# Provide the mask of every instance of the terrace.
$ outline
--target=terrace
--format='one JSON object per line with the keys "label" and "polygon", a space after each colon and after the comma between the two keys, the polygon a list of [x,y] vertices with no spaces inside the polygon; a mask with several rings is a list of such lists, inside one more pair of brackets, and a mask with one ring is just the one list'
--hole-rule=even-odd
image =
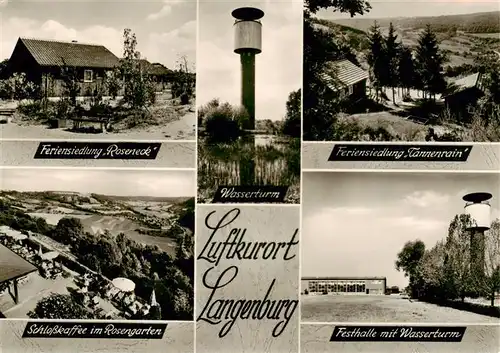
{"label": "terrace", "polygon": [[131,280],[123,278],[117,278],[112,281],[79,263],[68,247],[63,245],[48,237],[30,232],[23,233],[6,226],[0,226],[0,315],[9,318],[18,318],[27,317],[29,312],[33,310],[41,299],[53,293],[71,295],[73,299],[87,310],[91,317],[109,319],[146,318],[152,307],[157,305],[154,289],[149,304],[134,295],[135,285]]}

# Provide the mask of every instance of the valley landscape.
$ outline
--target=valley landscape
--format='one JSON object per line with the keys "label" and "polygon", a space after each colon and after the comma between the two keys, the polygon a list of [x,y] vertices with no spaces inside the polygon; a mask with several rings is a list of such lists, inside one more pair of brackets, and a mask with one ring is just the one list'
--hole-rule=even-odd
{"label": "valley landscape", "polygon": [[[85,232],[98,236],[107,233],[115,236],[122,233],[132,240],[145,245],[153,245],[170,254],[175,254],[176,239],[171,237],[171,229],[175,227],[180,214],[186,210],[185,202],[189,202],[189,198],[173,198],[135,197],[112,196],[93,194],[86,194],[74,192],[14,192],[4,191],[0,193],[0,198],[7,201],[20,212],[32,217],[44,219],[49,226],[56,226],[62,218],[75,218],[80,220]],[[186,232],[190,231],[179,226],[177,229]]]}
{"label": "valley landscape", "polygon": [[[371,19],[367,18],[359,18],[330,20],[318,19],[317,23],[329,28],[338,30],[345,34],[349,42],[358,53],[359,58],[363,66],[367,65],[364,51],[368,48],[369,42],[368,33],[376,21],[382,32],[386,36],[391,22],[402,44],[411,48],[417,48],[419,36],[428,24],[436,34],[439,43],[439,47],[447,56],[448,61],[445,66],[446,77],[454,77],[464,73],[472,73],[483,57],[491,54],[500,55],[495,53],[500,51],[500,12],[493,12],[458,15],[427,17],[390,18]],[[460,71],[459,66],[464,66]],[[471,65],[470,69],[467,65]]]}

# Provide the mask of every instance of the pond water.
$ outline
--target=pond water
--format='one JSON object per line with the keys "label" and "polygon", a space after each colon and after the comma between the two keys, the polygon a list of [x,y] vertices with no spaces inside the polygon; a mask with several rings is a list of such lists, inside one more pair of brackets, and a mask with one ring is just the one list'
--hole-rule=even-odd
{"label": "pond water", "polygon": [[295,139],[271,135],[254,135],[242,137],[231,143],[210,144],[201,140],[198,146],[198,182],[201,199],[212,198],[219,185],[234,185],[249,186],[256,185],[297,186],[300,182],[300,139]]}

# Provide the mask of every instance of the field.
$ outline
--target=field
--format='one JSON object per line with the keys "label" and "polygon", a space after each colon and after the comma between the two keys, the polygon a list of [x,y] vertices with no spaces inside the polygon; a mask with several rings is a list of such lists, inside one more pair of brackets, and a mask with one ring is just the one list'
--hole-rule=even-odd
{"label": "field", "polygon": [[310,295],[301,297],[301,322],[398,322],[457,323],[461,322],[472,323],[497,323],[499,319],[473,313],[416,301],[411,301],[399,295],[384,296],[358,295]]}
{"label": "field", "polygon": [[107,232],[113,235],[123,233],[131,239],[146,245],[155,245],[170,254],[175,254],[176,240],[166,236],[159,236],[146,234],[150,231],[157,232],[167,231],[176,221],[180,210],[178,205],[186,199],[182,198],[178,199],[157,200],[145,197],[143,200],[90,194],[47,192],[43,193],[16,193],[2,192],[0,198],[8,199],[18,210],[29,215],[45,219],[48,224],[54,226],[64,217],[71,217],[80,219],[85,231],[97,235]]}
{"label": "field", "polygon": [[[482,55],[487,51],[500,51],[500,33],[489,33],[464,31],[458,30],[451,26],[449,27],[435,28],[440,49],[446,54],[448,60],[445,66],[453,67],[465,64],[473,65],[475,58]],[[339,29],[348,36],[352,45],[356,51],[361,52],[367,48],[367,35],[376,20],[380,27],[382,35],[387,35],[389,25],[392,21],[398,37],[404,45],[414,48],[417,46],[419,36],[425,27],[425,22],[423,18],[417,22],[412,18],[404,19],[372,19],[354,18],[356,19],[338,20],[318,20],[323,26],[334,29]],[[366,65],[364,54],[359,56],[362,66]],[[497,15],[497,22],[500,22],[500,11]],[[432,21],[430,17],[427,21]]]}

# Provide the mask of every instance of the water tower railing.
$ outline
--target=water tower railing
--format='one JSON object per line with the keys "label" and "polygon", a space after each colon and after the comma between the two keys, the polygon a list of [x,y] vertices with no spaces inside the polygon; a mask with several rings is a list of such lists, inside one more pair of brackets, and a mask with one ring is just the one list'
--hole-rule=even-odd
{"label": "water tower railing", "polygon": [[242,22],[255,22],[259,24],[261,24],[263,23],[259,20],[242,20],[236,19],[238,20],[235,20],[234,24],[236,24]]}
{"label": "water tower railing", "polygon": [[465,208],[471,205],[478,204],[482,204],[487,205],[491,207],[491,205],[489,201],[484,201],[480,202],[466,202],[465,206],[463,207]]}

